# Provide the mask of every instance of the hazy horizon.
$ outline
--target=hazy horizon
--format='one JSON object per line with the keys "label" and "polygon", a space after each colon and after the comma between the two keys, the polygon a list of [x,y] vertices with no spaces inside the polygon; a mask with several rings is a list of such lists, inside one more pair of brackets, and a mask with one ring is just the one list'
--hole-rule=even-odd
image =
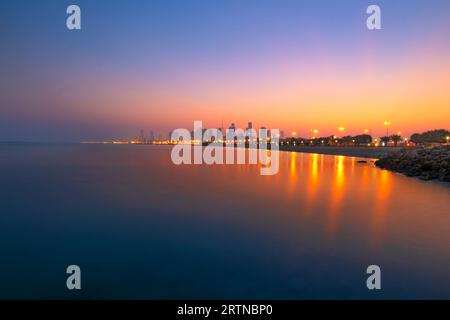
{"label": "hazy horizon", "polygon": [[338,126],[344,126],[348,135],[360,134],[368,128],[374,136],[384,135],[383,121],[392,121],[391,133],[399,131],[408,136],[415,132],[450,127],[450,36],[450,1],[376,1],[382,10],[382,30],[370,31],[365,27],[366,9],[372,1],[346,1],[341,3],[328,1],[202,1],[76,1],[81,8],[82,31],[68,31],[65,26],[67,1],[49,1],[31,2],[20,0],[0,5],[0,35],[4,43],[0,55],[0,92],[2,99],[0,114],[0,141],[68,141],[127,139],[136,137],[141,129],[165,136],[175,128],[192,128],[194,120],[202,120],[205,128],[227,126],[232,122],[243,129],[250,120],[257,127],[279,128],[287,133],[295,130],[299,136],[308,137],[310,128],[320,129],[320,136],[336,134]]}

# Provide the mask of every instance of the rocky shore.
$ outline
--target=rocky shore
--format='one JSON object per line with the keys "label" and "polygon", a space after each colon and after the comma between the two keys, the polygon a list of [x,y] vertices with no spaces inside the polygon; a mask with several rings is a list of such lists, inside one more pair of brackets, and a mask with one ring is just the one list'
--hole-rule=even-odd
{"label": "rocky shore", "polygon": [[396,153],[387,156],[375,162],[376,166],[413,177],[417,177],[423,180],[438,180],[446,182],[450,182],[450,146],[439,146],[441,147],[410,149],[403,149]]}

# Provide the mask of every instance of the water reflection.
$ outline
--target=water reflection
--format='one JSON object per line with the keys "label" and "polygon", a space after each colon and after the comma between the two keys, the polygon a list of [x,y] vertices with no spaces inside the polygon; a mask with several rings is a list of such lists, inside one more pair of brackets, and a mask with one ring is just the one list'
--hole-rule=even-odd
{"label": "water reflection", "polygon": [[339,221],[341,214],[342,204],[345,194],[345,158],[342,156],[334,156],[334,174],[330,188],[330,197],[328,211],[328,216],[326,228],[326,234],[329,239],[334,237],[339,225]]}
{"label": "water reflection", "polygon": [[373,244],[378,246],[382,244],[383,233],[384,229],[385,221],[391,195],[392,182],[391,180],[392,174],[387,171],[383,170],[376,170],[376,176],[378,176],[378,184],[375,196],[375,203],[373,213],[373,225],[372,229],[373,237]]}
{"label": "water reflection", "polygon": [[[450,298],[448,275],[450,267],[450,214],[450,188],[420,181],[377,169],[370,163],[359,163],[357,158],[280,152],[279,173],[273,176],[260,176],[260,165],[174,165],[170,158],[170,148],[143,146],[110,146],[70,145],[54,147],[20,147],[2,150],[6,156],[0,158],[1,192],[4,198],[0,218],[0,269],[1,297],[43,297],[60,298],[69,293],[60,286],[60,267],[76,258],[88,270],[101,270],[101,276],[89,279],[92,288],[104,288],[96,293],[86,289],[86,298],[205,298],[229,299],[332,298],[371,298],[373,293],[365,289],[361,279],[368,264],[379,263],[388,273],[386,289],[380,295],[384,298]],[[115,295],[117,287],[125,288],[126,294]],[[45,271],[36,276],[36,269]],[[46,295],[40,295],[43,289],[47,290]]]}
{"label": "water reflection", "polygon": [[[288,179],[281,179],[281,183],[287,184],[286,191],[289,196],[287,201],[296,201],[300,207],[296,212],[308,215],[314,213],[324,217],[323,226],[326,238],[330,240],[336,237],[342,220],[346,215],[365,214],[373,217],[370,232],[370,243],[380,246],[383,233],[385,218],[391,195],[391,173],[376,169],[370,161],[359,163],[357,158],[353,158],[341,156],[328,156],[316,154],[304,154],[291,152],[282,154],[281,157],[286,157],[288,161]],[[363,210],[359,213],[354,211],[359,206]],[[281,167],[281,177],[286,174]]]}
{"label": "water reflection", "polygon": [[306,191],[306,195],[307,201],[306,200],[307,206],[306,212],[311,213],[316,206],[317,198],[319,190],[319,163],[318,165],[319,155],[317,154],[309,154],[309,166],[306,167],[307,168],[309,167],[309,172],[307,173],[308,179],[305,185],[302,185],[302,189]]}

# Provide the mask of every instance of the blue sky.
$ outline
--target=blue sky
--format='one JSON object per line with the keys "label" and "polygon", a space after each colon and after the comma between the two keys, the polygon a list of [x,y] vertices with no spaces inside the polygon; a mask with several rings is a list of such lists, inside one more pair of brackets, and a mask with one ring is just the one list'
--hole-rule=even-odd
{"label": "blue sky", "polygon": [[[237,79],[245,94],[240,107],[250,100],[251,110],[240,118],[239,108],[221,113],[215,118],[207,117],[209,121],[245,121],[260,108],[269,108],[252,97],[271,88],[271,83],[260,83],[266,74],[274,71],[274,79],[283,77],[281,70],[292,69],[309,74],[329,63],[341,73],[358,72],[357,62],[370,56],[387,74],[410,56],[432,37],[436,36],[431,50],[440,49],[437,59],[449,54],[450,0],[375,1],[353,0],[338,1],[262,0],[223,0],[145,1],[131,0],[59,1],[55,0],[29,1],[17,0],[0,3],[0,34],[2,45],[0,56],[2,106],[0,112],[0,140],[62,140],[103,139],[133,136],[142,126],[166,133],[174,127],[190,123],[199,114],[215,110],[213,105],[224,106],[229,101],[237,102],[237,98],[226,97],[219,88],[230,88],[238,94],[240,89],[232,86],[233,79]],[[369,32],[365,26],[365,8],[373,3],[382,7],[382,32]],[[69,4],[78,4],[82,11],[82,30],[71,32],[65,28],[66,9]],[[280,119],[275,125],[291,128],[295,125]],[[183,110],[176,99],[189,101]],[[279,105],[289,99],[280,96]],[[206,95],[205,101],[199,98],[203,90]],[[142,100],[147,98],[149,103],[144,106]],[[273,85],[283,87],[281,82]],[[183,111],[184,119],[178,116]]]}

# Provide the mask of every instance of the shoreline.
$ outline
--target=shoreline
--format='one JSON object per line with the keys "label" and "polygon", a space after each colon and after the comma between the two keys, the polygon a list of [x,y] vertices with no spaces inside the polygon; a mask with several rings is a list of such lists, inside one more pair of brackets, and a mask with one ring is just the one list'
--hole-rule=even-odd
{"label": "shoreline", "polygon": [[280,146],[279,150],[282,151],[294,152],[305,153],[313,153],[327,155],[338,155],[352,157],[372,159],[380,159],[385,157],[396,153],[403,149],[402,147],[347,147],[309,146]]}
{"label": "shoreline", "polygon": [[[336,155],[361,158],[374,159],[380,159],[389,156],[405,148],[399,147],[369,147],[347,146],[341,146],[337,147],[331,146],[279,146],[279,151],[305,153],[313,153],[325,155]],[[173,144],[161,144],[139,143],[122,143],[88,142],[0,142],[1,145],[33,145],[38,144],[63,145],[67,144],[102,145],[128,145],[139,146],[143,145],[150,146],[173,146]]]}
{"label": "shoreline", "polygon": [[425,181],[434,180],[449,183],[450,181],[450,146],[439,146],[439,147],[415,149],[410,150],[406,149],[383,158],[376,161],[375,165],[380,168],[403,174],[410,177],[415,177]]}
{"label": "shoreline", "polygon": [[[335,155],[371,159],[380,159],[396,153],[405,148],[402,147],[372,147],[350,146],[341,146],[337,147],[333,146],[279,146],[279,151],[287,152],[312,153],[326,155]],[[169,144],[171,143],[163,144],[141,143],[121,143],[83,142],[79,142],[82,144],[100,144],[123,145],[139,145],[162,146],[173,146],[176,144]]]}
{"label": "shoreline", "polygon": [[[337,147],[329,146],[280,146],[278,151],[285,152],[290,152],[316,154],[334,156],[341,156],[359,158],[370,160],[377,168],[382,169],[405,176],[427,181],[433,180],[448,187],[450,186],[450,180],[448,164],[449,162],[450,146],[445,147],[423,148],[411,147],[407,148],[401,147],[372,147],[350,146],[341,146]],[[37,142],[25,143],[10,142],[6,143],[0,142],[0,145],[29,145],[42,144]],[[128,143],[117,145],[163,146],[158,144],[135,144]],[[73,143],[50,143],[57,145]],[[105,145],[105,143],[94,143],[87,143],[92,144]],[[168,147],[174,145],[164,144]],[[106,143],[112,145],[116,145],[112,143]]]}

